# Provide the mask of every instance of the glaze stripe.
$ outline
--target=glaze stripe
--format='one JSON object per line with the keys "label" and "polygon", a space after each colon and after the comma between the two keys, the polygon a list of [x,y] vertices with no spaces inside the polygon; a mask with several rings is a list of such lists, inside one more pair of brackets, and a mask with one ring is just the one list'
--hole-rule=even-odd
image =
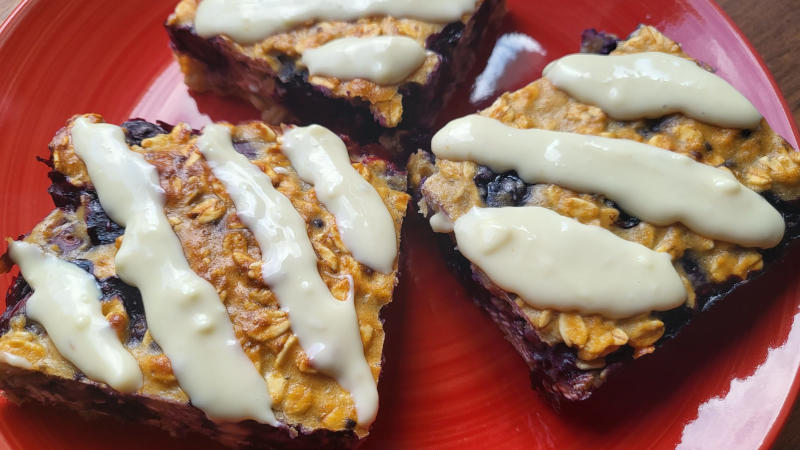
{"label": "glaze stripe", "polygon": [[277,426],[271,407],[271,401],[266,382],[242,349],[236,337],[226,309],[213,286],[193,272],[184,255],[180,241],[173,231],[164,212],[164,196],[156,169],[139,154],[128,149],[122,128],[108,124],[95,124],[82,117],[74,121],[71,132],[75,152],[85,164],[102,206],[110,218],[126,229],[115,258],[117,275],[126,283],[140,289],[149,331],[169,359],[176,378],[194,406],[202,410],[212,419],[226,421],[255,420]]}
{"label": "glaze stripe", "polygon": [[44,251],[38,246],[22,241],[14,241],[9,244],[9,255],[19,267],[22,275],[34,291],[25,304],[26,315],[32,320],[41,324],[60,353],[90,379],[102,382],[121,392],[136,392],[142,385],[143,379],[141,371],[136,360],[122,344],[101,309],[101,292],[94,277],[79,267]]}
{"label": "glaze stripe", "polygon": [[352,290],[346,299],[339,300],[333,296],[319,274],[317,266],[317,256],[307,235],[306,223],[288,199],[273,187],[271,178],[234,149],[229,128],[215,124],[206,127],[197,142],[198,148],[205,157],[215,176],[222,182],[235,205],[239,217],[256,238],[262,253],[262,278],[277,298],[281,308],[288,313],[292,330],[315,368],[333,377],[351,396],[355,404],[359,423],[366,426],[374,420],[378,405],[377,385],[364,355]]}
{"label": "glaze stripe", "polygon": [[653,224],[664,226],[679,222],[701,235],[749,247],[771,248],[780,242],[786,229],[782,215],[760,195],[744,186],[728,171],[703,164],[677,153],[634,141],[536,129],[518,129],[480,115],[472,115],[452,121],[433,137],[432,148],[437,157],[459,161],[471,161],[486,166],[499,173],[514,170],[528,183],[551,183],[581,192],[600,194],[617,203],[627,212]]}

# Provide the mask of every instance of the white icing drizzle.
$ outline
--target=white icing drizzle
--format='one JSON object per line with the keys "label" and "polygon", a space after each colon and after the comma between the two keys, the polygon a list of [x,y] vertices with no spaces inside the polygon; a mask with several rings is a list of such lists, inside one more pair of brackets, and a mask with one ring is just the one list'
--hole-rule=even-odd
{"label": "white icing drizzle", "polygon": [[349,21],[364,17],[385,15],[401,18],[412,18],[431,22],[444,23],[460,20],[464,14],[472,12],[477,4],[475,0],[300,0],[203,0],[198,6],[195,21],[196,32],[203,37],[209,37],[220,34],[226,34],[237,42],[245,44],[258,42],[274,34],[288,30],[303,23],[316,20],[327,21]]}
{"label": "white icing drizzle", "polygon": [[0,353],[0,362],[16,367],[27,370],[32,370],[34,367],[29,360],[14,354],[5,351]]}
{"label": "white icing drizzle", "polygon": [[646,312],[666,310],[680,306],[686,299],[686,290],[668,254],[656,252],[636,243],[627,241],[600,227],[586,225],[542,207],[475,208],[456,220],[454,229],[459,251],[503,289],[514,293],[535,307],[602,315],[611,318],[623,318]]}
{"label": "white icing drizzle", "polygon": [[71,131],[75,152],[83,160],[104,209],[111,219],[125,228],[122,243],[115,257],[116,270],[121,280],[140,289],[150,333],[169,359],[178,382],[196,407],[204,411],[212,419],[224,421],[256,420],[277,426],[266,382],[242,349],[236,337],[225,307],[213,286],[192,271],[184,255],[180,241],[173,231],[164,212],[164,196],[155,167],[145,161],[143,157],[128,148],[122,128],[108,124],[93,124],[83,117],[74,121]]}
{"label": "white icing drizzle", "polygon": [[470,161],[487,166],[498,172],[516,170],[520,177],[530,183],[551,183],[582,192],[602,194],[619,204],[625,211],[655,225],[666,225],[679,222],[701,235],[750,247],[769,248],[779,244],[786,228],[782,216],[761,196],[744,186],[728,171],[699,163],[687,157],[667,150],[633,141],[535,129],[520,130],[486,117],[471,115],[451,122],[435,135],[432,142],[433,152],[439,157],[452,160]]}
{"label": "white icing drizzle", "polygon": [[441,233],[451,233],[454,229],[454,224],[448,216],[443,211],[439,211],[429,218],[431,227],[434,232]]}
{"label": "white icing drizzle", "polygon": [[387,274],[392,272],[397,255],[397,237],[393,219],[378,192],[352,166],[346,146],[338,136],[326,128],[318,125],[313,125],[306,127],[296,127],[285,133],[281,141],[281,150],[290,160],[301,179],[314,186],[318,198],[334,216],[343,242],[355,259],[373,269]]}
{"label": "white icing drizzle", "polygon": [[308,67],[310,75],[322,75],[335,77],[341,80],[348,80],[359,78],[370,80],[382,85],[388,85],[400,83],[417,70],[425,61],[426,51],[416,40],[403,36],[376,36],[363,38],[349,37],[335,39],[319,47],[306,50],[302,56],[302,62]]}
{"label": "white icing drizzle", "polygon": [[44,251],[37,246],[23,241],[14,241],[9,244],[9,254],[20,269],[22,275],[34,291],[25,306],[27,316],[42,325],[59,352],[89,378],[107,384],[118,391],[135,392],[142,386],[143,378],[138,363],[122,344],[102,312],[100,301],[102,295],[94,277],[77,266]]}
{"label": "white icing drizzle", "polygon": [[273,187],[271,179],[256,166],[233,148],[229,128],[219,125],[208,125],[196,144],[209,164],[215,176],[222,182],[236,207],[237,215],[254,235],[262,252],[262,278],[275,294],[282,309],[289,314],[291,328],[315,368],[335,378],[340,385],[350,393],[356,407],[359,424],[367,425],[373,421],[377,412],[378,400],[377,386],[365,357],[352,295],[342,301],[335,299],[318,273],[317,257],[307,236],[306,224],[289,200]]}
{"label": "white icing drizzle", "polygon": [[561,89],[583,102],[597,105],[612,117],[621,120],[633,120],[645,118],[656,118],[679,112],[703,122],[731,128],[756,128],[763,118],[749,100],[722,78],[698,66],[695,62],[673,55],[657,52],[647,52],[634,54],[613,56],[586,54],[575,54],[566,56],[551,63],[544,70],[543,75]]}

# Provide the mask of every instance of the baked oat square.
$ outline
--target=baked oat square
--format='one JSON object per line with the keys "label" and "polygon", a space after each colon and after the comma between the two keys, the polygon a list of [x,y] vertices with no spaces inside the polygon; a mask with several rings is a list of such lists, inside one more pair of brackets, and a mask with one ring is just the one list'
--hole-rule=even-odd
{"label": "baked oat square", "polygon": [[[5,395],[16,402],[36,401],[158,426],[176,435],[199,433],[238,448],[348,448],[367,435],[373,418],[362,412],[353,395],[359,386],[341,387],[340,379],[325,371],[315,357],[321,350],[302,346],[296,327],[307,317],[296,303],[290,313],[284,296],[271,290],[281,282],[267,283],[265,273],[275,268],[274,252],[282,243],[265,248],[244,216],[244,206],[202,152],[206,136],[182,123],[172,127],[133,119],[118,128],[104,123],[98,114],[73,117],[51,140],[50,193],[57,208],[20,241],[10,241],[10,252],[2,258],[2,271],[10,271],[15,260],[23,267],[6,296],[7,309],[0,320],[0,385]],[[297,218],[302,236],[311,248],[313,273],[332,301],[357,321],[349,332],[356,340],[350,354],[365,365],[368,380],[358,381],[373,390],[381,373],[384,337],[381,309],[390,302],[397,280],[397,257],[389,262],[389,268],[375,269],[355,258],[349,244],[344,243],[337,217],[319,198],[313,184],[301,177],[282,147],[285,136],[299,129],[249,122],[237,126],[213,125],[220,136],[229,136],[230,151],[239,162],[265,177]],[[116,171],[110,159],[107,168],[78,156],[77,145],[86,153],[85,130],[120,132],[122,152],[138,161],[154,178],[156,197],[163,200],[163,211],[138,211],[150,223],[162,213],[167,233],[178,243],[177,256],[188,269],[183,273],[162,259],[146,259],[161,248],[134,247],[147,236],[131,234],[136,218],[129,218],[127,229],[111,219],[127,206],[111,203],[114,185],[127,183],[128,174]],[[398,251],[401,225],[406,211],[405,174],[380,158],[359,156],[359,150],[351,145],[353,173],[371,188],[389,222],[392,250]],[[269,398],[271,403],[258,404],[259,414],[238,411],[238,401],[219,406],[237,391],[237,374],[215,369],[219,354],[235,350],[239,366],[255,374],[255,390],[244,391],[245,398]],[[166,278],[162,287],[127,284],[132,268],[143,261],[168,274],[163,276],[147,267],[135,269]],[[177,348],[170,333],[176,330],[198,345],[202,361],[187,361]],[[68,301],[78,290],[70,280],[83,283],[88,278],[89,290],[98,296],[79,301],[97,310],[76,313]],[[205,367],[217,376],[203,381],[223,393],[219,399],[196,385],[188,368]],[[204,350],[205,340],[216,328],[228,328],[233,336],[216,351]],[[178,314],[157,317],[159,304],[151,301],[162,289],[172,293],[159,301],[176,304]],[[119,359],[134,358],[126,373],[134,373],[122,379],[107,348],[115,347]],[[208,297],[218,304],[210,313],[195,309],[204,284],[209,287]],[[84,348],[97,345],[102,332],[108,346],[91,360],[80,359]],[[102,158],[111,141],[102,141],[93,158]],[[36,261],[49,263],[50,273],[37,272]],[[147,196],[143,189],[131,197],[134,203]],[[84,341],[73,340],[85,335],[89,319],[92,331]],[[335,316],[315,317],[312,309],[311,320],[335,320]],[[126,263],[119,257],[125,250],[132,256]],[[198,277],[198,283],[187,283],[187,277]],[[66,325],[66,339],[57,328]],[[103,205],[115,205],[111,215]]]}
{"label": "baked oat square", "polygon": [[[654,224],[628,213],[607,195],[563,186],[556,182],[533,182],[509,167],[497,171],[467,159],[436,157],[424,150],[414,154],[409,162],[410,184],[418,198],[421,214],[430,219],[435,231],[449,234],[450,255],[458,259],[465,281],[476,286],[479,302],[529,364],[534,384],[555,400],[584,400],[603,384],[609,375],[629,361],[656,351],[692,319],[778,261],[785,250],[800,234],[800,153],[772,131],[764,119],[755,127],[743,129],[717,126],[677,113],[639,120],[618,120],[596,105],[578,100],[544,77],[515,92],[506,93],[479,115],[511,135],[516,130],[546,130],[569,133],[573,136],[596,136],[647,144],[684,156],[683,161],[721,168],[734,184],[760,195],[764,208],[777,210],[783,237],[765,245],[744,245],[705,235],[681,223]],[[626,315],[595,313],[539,306],[504,288],[474,262],[453,250],[453,225],[474,209],[518,208],[539,207],[556,213],[571,222],[609,231],[618,238],[667,255],[685,289],[685,298],[678,306]],[[617,55],[633,55],[651,51],[688,58],[679,45],[650,26],[642,26],[625,41],[593,31],[585,33],[583,50]],[[483,156],[507,151],[507,147],[499,145],[486,151]],[[628,190],[639,190],[643,186],[629,185]],[[580,285],[587,280],[575,279],[573,284]],[[727,224],[736,230],[736,222]],[[484,124],[476,119],[471,124]]]}

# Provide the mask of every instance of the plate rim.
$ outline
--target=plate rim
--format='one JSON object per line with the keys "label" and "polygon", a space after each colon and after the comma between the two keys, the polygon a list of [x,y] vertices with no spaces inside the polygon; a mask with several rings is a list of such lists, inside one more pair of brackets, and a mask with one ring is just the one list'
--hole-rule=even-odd
{"label": "plate rim", "polygon": [[[784,94],[759,52],[755,48],[747,37],[730,16],[715,0],[704,0],[726,23],[755,60],[779,99],[784,115],[788,120],[795,141],[800,146],[800,131]],[[762,449],[771,448],[775,443],[787,424],[789,417],[797,402],[800,394],[800,364],[794,368],[794,377],[788,393],[778,413],[769,430],[764,437],[761,445]],[[795,152],[800,150],[795,147]]]}
{"label": "plate rim", "polygon": [[13,30],[12,26],[12,22],[16,21],[16,17],[21,14],[22,10],[26,8],[30,4],[35,2],[37,0],[21,0],[12,10],[9,14],[3,21],[0,25],[0,45],[4,44],[8,37],[6,34],[11,32],[7,30]]}
{"label": "plate rim", "polygon": [[[772,93],[777,94],[783,116],[788,120],[792,136],[797,146],[800,146],[800,130],[783,92],[761,55],[752,44],[746,35],[723,8],[714,0],[693,0],[685,3],[693,9],[697,9],[696,3],[704,3],[723,20],[738,41],[742,44],[758,67],[758,69],[768,82],[772,89]],[[765,449],[773,446],[784,429],[800,395],[800,363],[795,366],[792,383],[777,415],[763,438],[760,448]],[[0,47],[6,45],[18,25],[35,5],[42,2],[42,0],[21,0],[0,24]],[[7,442],[6,436],[0,434],[0,438]],[[800,151],[799,147],[794,151]]]}

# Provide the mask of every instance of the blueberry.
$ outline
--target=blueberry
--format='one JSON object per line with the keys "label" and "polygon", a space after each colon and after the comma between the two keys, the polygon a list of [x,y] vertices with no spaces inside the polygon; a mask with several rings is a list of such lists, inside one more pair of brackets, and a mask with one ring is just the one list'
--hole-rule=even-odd
{"label": "blueberry", "polygon": [[249,159],[254,159],[258,155],[258,151],[256,147],[252,143],[248,141],[234,141],[233,146],[236,151]]}
{"label": "blueberry", "polygon": [[47,189],[56,207],[65,209],[69,211],[75,211],[81,204],[82,190],[70,183],[66,176],[54,170],[47,173],[51,181],[51,186]]}
{"label": "blueberry", "polygon": [[648,138],[657,133],[662,132],[667,124],[667,119],[669,116],[655,119],[644,119],[642,127],[637,129],[637,133],[646,138]]}
{"label": "blueberry", "polygon": [[72,263],[73,263],[88,273],[93,275],[94,271],[94,265],[92,261],[85,259],[77,259],[72,261]]}
{"label": "blueberry", "polygon": [[107,215],[103,209],[95,192],[91,191],[87,191],[89,198],[86,217],[87,230],[93,245],[101,245],[114,243],[116,239],[124,233],[124,228],[112,221]]}
{"label": "blueberry", "polygon": [[606,55],[610,53],[616,49],[618,43],[618,39],[615,35],[599,31],[593,28],[584,30],[581,35],[581,42],[580,53],[590,53]]}
{"label": "blueberry", "polygon": [[642,221],[638,218],[630,215],[620,208],[615,202],[606,199],[605,204],[608,206],[617,209],[619,213],[618,217],[614,224],[619,227],[625,229],[633,228],[638,225]]}
{"label": "blueberry", "polygon": [[133,119],[123,123],[122,127],[126,132],[126,142],[130,145],[140,145],[144,139],[150,138],[158,135],[168,133],[161,126],[148,122],[142,119]]}
{"label": "blueberry", "polygon": [[486,167],[484,166],[479,166],[477,171],[473,179],[479,191],[481,198],[485,201],[487,193],[487,184],[491,182],[495,178],[496,174]]}
{"label": "blueberry", "polygon": [[521,179],[514,175],[500,175],[492,182],[487,185],[487,192],[486,203],[491,207],[514,206],[518,205],[525,196],[527,189],[526,185]]}
{"label": "blueberry", "polygon": [[516,172],[512,171],[497,175],[489,169],[485,167],[480,167],[473,179],[477,186],[482,199],[489,207],[519,206],[524,203],[529,190],[524,181],[519,178]]}
{"label": "blueberry", "polygon": [[141,341],[147,329],[142,297],[138,289],[126,284],[119,278],[115,276],[101,280],[100,285],[104,301],[109,300],[114,297],[118,297],[123,304],[129,317],[129,329],[131,339],[135,341]]}
{"label": "blueberry", "polygon": [[440,55],[449,55],[454,47],[455,49],[464,35],[466,26],[460,21],[454,21],[443,28],[441,32],[432,35],[428,37],[425,47],[429,50]]}
{"label": "blueberry", "polygon": [[691,252],[687,251],[677,262],[683,269],[692,285],[696,288],[700,286],[706,285],[708,281],[697,260]]}

